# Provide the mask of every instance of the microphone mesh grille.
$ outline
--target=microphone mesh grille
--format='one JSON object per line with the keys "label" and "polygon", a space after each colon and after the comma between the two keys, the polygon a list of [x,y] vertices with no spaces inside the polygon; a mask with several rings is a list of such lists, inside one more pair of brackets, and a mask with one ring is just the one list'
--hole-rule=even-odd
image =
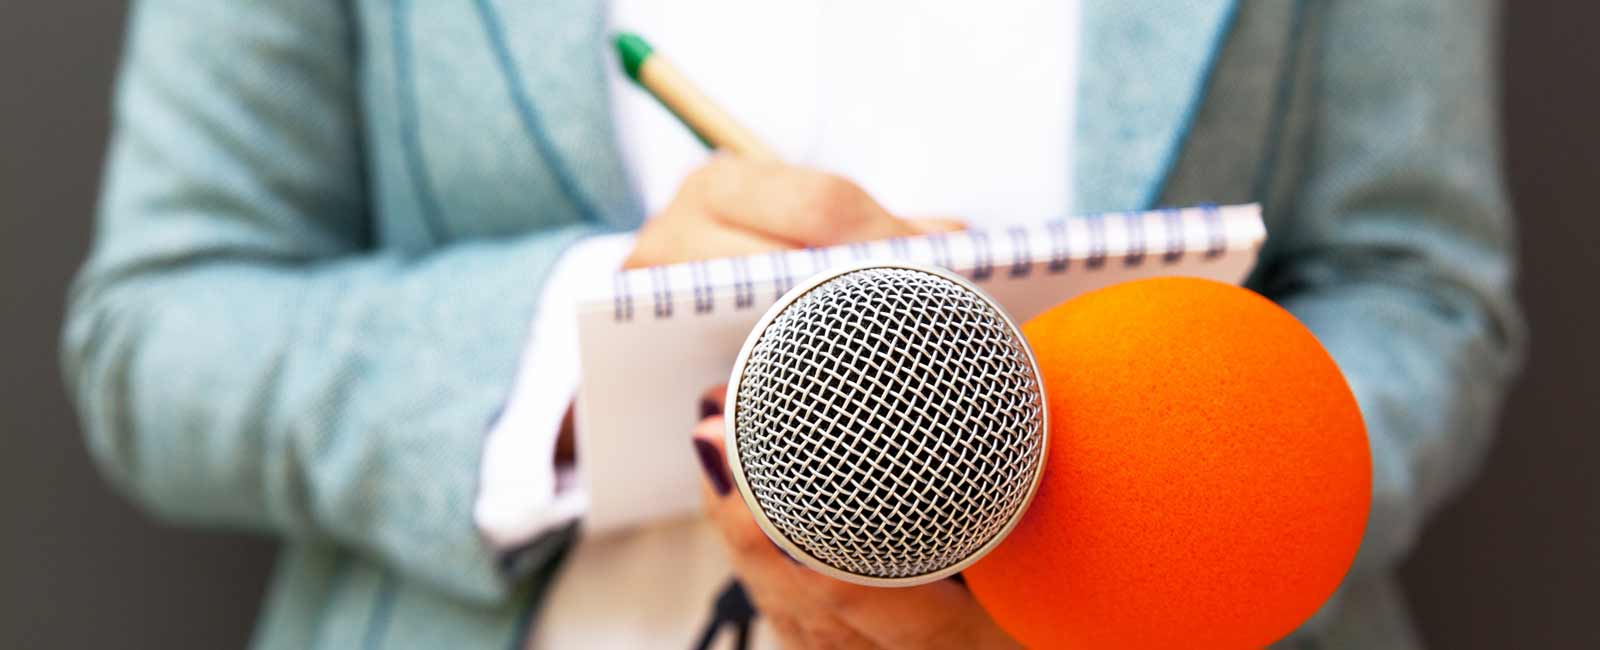
{"label": "microphone mesh grille", "polygon": [[1044,442],[1042,395],[1030,357],[1013,327],[986,298],[956,282],[912,268],[874,267],[846,272],[811,289],[773,318],[749,352],[739,378],[732,417],[736,449],[749,493],[770,523],[795,546],[825,564],[848,574],[878,578],[908,578],[932,573],[962,562],[1004,531],[1028,498],[1042,458]]}

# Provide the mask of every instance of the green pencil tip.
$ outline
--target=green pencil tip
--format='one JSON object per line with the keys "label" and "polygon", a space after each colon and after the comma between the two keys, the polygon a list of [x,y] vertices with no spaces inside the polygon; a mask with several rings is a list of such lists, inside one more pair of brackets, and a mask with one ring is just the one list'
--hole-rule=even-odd
{"label": "green pencil tip", "polygon": [[653,48],[642,38],[635,34],[628,32],[617,32],[614,37],[614,43],[626,73],[636,82],[639,80],[638,75],[640,66],[653,53]]}

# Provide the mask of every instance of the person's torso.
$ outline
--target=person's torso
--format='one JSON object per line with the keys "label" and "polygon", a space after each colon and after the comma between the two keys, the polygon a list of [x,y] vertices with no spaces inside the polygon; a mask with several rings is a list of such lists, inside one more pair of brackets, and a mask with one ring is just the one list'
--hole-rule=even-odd
{"label": "person's torso", "polygon": [[[837,173],[857,183],[895,215],[954,216],[980,227],[1058,217],[1069,212],[1072,99],[1076,72],[1077,2],[1050,0],[1006,0],[982,4],[944,0],[895,6],[833,0],[797,3],[780,0],[679,0],[672,3],[622,0],[610,5],[610,25],[643,35],[707,94],[757,133],[787,162]],[[713,627],[713,605],[733,573],[711,529],[701,521],[663,521],[629,532],[579,540],[551,593],[527,647],[687,647]],[[648,213],[655,214],[669,203],[683,179],[711,156],[704,146],[652,97],[630,83],[614,64],[609,71],[613,118],[626,167]],[[777,647],[758,619],[750,649]],[[618,584],[627,584],[628,599],[617,601]],[[727,645],[731,633],[710,638]]]}
{"label": "person's torso", "polygon": [[[605,5],[599,0],[421,3],[356,0],[360,85],[357,100],[362,113],[376,246],[420,252],[455,239],[507,236],[585,221],[625,230],[646,215],[646,201],[663,193],[663,181],[633,178],[613,114],[616,101]],[[970,161],[976,172],[966,191],[917,192],[947,172],[919,174],[910,169],[934,151],[978,152],[984,125],[961,124],[986,103],[968,98],[950,109],[949,128],[931,129],[939,120],[921,120],[915,133],[884,131],[884,147],[853,137],[893,118],[900,106],[877,106],[846,142],[777,143],[798,149],[797,164],[816,160],[845,174],[859,176],[890,205],[918,213],[944,205],[997,215],[981,195],[1046,184],[1028,180],[1048,176],[1052,165],[1064,166],[1065,183],[1057,190],[1038,190],[1030,205],[1059,204],[1050,215],[1137,209],[1161,203],[1242,202],[1258,197],[1257,168],[1266,157],[1291,50],[1291,9],[1268,3],[1234,17],[1226,1],[1172,9],[1120,7],[1115,3],[1085,2],[1081,11],[1074,101],[1059,122],[1063,153],[1053,158],[1041,148],[998,145],[992,150],[1023,151],[1041,165],[994,160]],[[753,113],[738,116],[753,125],[784,119],[810,120],[799,131],[823,141],[832,130],[808,110],[798,118]],[[1212,165],[1182,160],[1198,136]],[[1216,66],[1224,41],[1241,54]],[[900,177],[871,187],[884,169],[899,169]],[[995,127],[1015,140],[1018,130]],[[1036,113],[1029,124],[1050,122]]]}
{"label": "person's torso", "polygon": [[[354,0],[360,83],[356,98],[363,121],[374,246],[423,254],[453,240],[517,236],[581,221],[626,230],[645,218],[646,200],[632,177],[614,121],[606,8],[600,0],[429,2]],[[1314,51],[1314,22],[1297,20],[1298,3],[1117,3],[1086,0],[1081,9],[1073,117],[1062,121],[1072,143],[1062,209],[1080,213],[1199,203],[1269,202],[1292,185],[1298,140],[1279,136],[1303,127],[1303,96],[1312,90],[1303,63]],[[282,563],[257,636],[258,645],[346,647],[345,641],[378,639],[387,647],[509,647],[539,624],[536,602],[550,580],[542,572],[515,601],[492,607],[452,603],[421,585],[403,582],[353,553],[292,545]],[[1362,604],[1380,601],[1357,590],[1344,599],[1351,616],[1394,616]],[[942,130],[920,134],[932,151],[956,134]],[[629,598],[627,585],[618,585],[618,600]]]}

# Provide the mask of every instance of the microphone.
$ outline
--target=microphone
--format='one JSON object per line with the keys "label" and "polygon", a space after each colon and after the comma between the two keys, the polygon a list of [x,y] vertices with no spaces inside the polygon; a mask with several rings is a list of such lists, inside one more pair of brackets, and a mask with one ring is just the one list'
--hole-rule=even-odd
{"label": "microphone", "polygon": [[1047,419],[1040,372],[1019,328],[994,301],[963,278],[941,269],[909,264],[861,264],[825,272],[786,293],[759,321],[739,353],[728,385],[726,430],[729,467],[743,499],[766,535],[798,562],[834,578],[871,586],[911,586],[941,579],[962,570],[994,547],[1019,520],[1039,482],[1046,446]]}
{"label": "microphone", "polygon": [[960,277],[929,266],[867,264],[827,272],[788,292],[759,322],[738,356],[728,387],[726,429],[729,464],[739,492],[765,534],[797,561],[834,578],[873,586],[911,586],[962,572],[974,596],[1010,635],[1032,648],[1262,648],[1309,619],[1337,587],[1361,544],[1371,496],[1371,460],[1361,415],[1340,370],[1309,331],[1284,309],[1246,289],[1194,278],[1157,278],[1123,283],[1079,296],[1017,327],[992,299]]}
{"label": "microphone", "polygon": [[963,573],[969,587],[991,616],[1016,639],[1033,648],[1261,648],[1286,636],[1316,612],[1338,586],[1357,554],[1372,498],[1369,442],[1355,399],[1338,368],[1310,331],[1287,311],[1252,291],[1216,282],[1187,278],[1160,278],[1125,283],[1082,295],[1033,319],[1022,328],[1037,356],[1052,414],[1047,467],[1029,513],[994,551]]}

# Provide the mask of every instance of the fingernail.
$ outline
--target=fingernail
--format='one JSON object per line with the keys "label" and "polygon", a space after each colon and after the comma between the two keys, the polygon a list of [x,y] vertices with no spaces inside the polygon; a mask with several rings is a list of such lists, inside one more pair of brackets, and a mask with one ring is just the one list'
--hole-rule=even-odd
{"label": "fingernail", "polygon": [[700,401],[700,413],[701,419],[722,415],[722,410],[721,405],[714,400],[707,398]]}
{"label": "fingernail", "polygon": [[696,438],[693,442],[696,453],[708,480],[719,497],[726,496],[731,488],[731,482],[723,459],[715,446],[704,440]]}

